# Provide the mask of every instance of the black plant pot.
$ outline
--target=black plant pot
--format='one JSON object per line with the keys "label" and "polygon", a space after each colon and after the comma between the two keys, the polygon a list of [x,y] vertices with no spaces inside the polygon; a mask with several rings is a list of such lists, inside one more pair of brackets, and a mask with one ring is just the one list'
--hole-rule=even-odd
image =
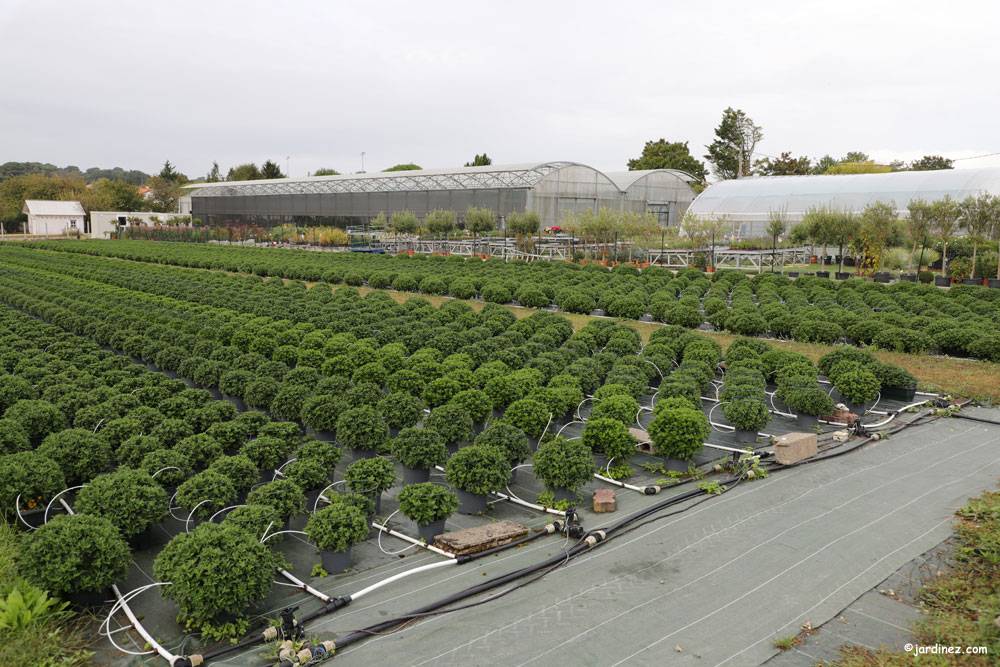
{"label": "black plant pot", "polygon": [[681,472],[687,472],[691,464],[691,462],[684,460],[667,457],[664,460],[664,466],[668,471]]}
{"label": "black plant pot", "polygon": [[935,276],[934,284],[939,287],[947,287],[951,284],[949,278],[942,276]]}
{"label": "black plant pot", "polygon": [[964,285],[981,285],[982,281],[979,279],[966,279],[962,281]]}
{"label": "black plant pot", "polygon": [[[45,503],[41,503],[36,509],[28,510],[22,509],[20,513],[24,521],[34,528],[37,528],[44,524]],[[18,519],[17,524],[24,526]]]}
{"label": "black plant pot", "polygon": [[905,273],[900,275],[900,280],[908,282],[917,282],[917,274]]}
{"label": "black plant pot", "polygon": [[430,469],[415,469],[403,466],[403,481],[405,485],[421,483],[429,481],[430,475]]}
{"label": "black plant pot", "polygon": [[424,540],[427,544],[431,544],[436,536],[445,532],[445,527],[446,519],[441,519],[441,520],[424,525],[418,525],[418,534],[420,538]]}
{"label": "black plant pot", "polygon": [[817,417],[812,415],[800,414],[796,416],[796,425],[802,432],[813,432],[818,423]]}
{"label": "black plant pot", "polygon": [[757,432],[737,429],[735,432],[735,436],[738,442],[742,444],[751,444],[756,442],[757,438]]}
{"label": "black plant pot", "polygon": [[63,595],[64,599],[69,602],[72,607],[79,609],[89,609],[102,606],[115,598],[111,589],[104,589],[95,591],[81,591]]}
{"label": "black plant pot", "polygon": [[326,442],[335,442],[335,433],[331,431],[325,430],[316,430],[311,432],[315,439]]}
{"label": "black plant pot", "polygon": [[835,275],[836,280],[846,280],[850,278],[852,274],[848,272],[836,272]]}
{"label": "black plant pot", "polygon": [[992,279],[992,278],[988,280],[988,284],[990,288],[999,289],[1000,289],[1000,279]]}
{"label": "black plant pot", "polygon": [[799,277],[799,272],[797,271],[789,271],[786,275],[790,278],[795,278]]}
{"label": "black plant pot", "polygon": [[317,501],[321,491],[321,489],[316,489],[305,492],[306,504],[306,511],[310,514],[313,510],[313,508],[317,506]]}
{"label": "black plant pot", "polygon": [[156,523],[147,527],[141,532],[129,537],[128,543],[134,551],[143,551],[157,546],[160,542],[160,535]]}
{"label": "black plant pot", "polygon": [[352,456],[354,461],[376,457],[378,453],[373,450],[363,449],[351,448]]}
{"label": "black plant pot", "polygon": [[916,391],[916,387],[883,387],[881,391],[882,398],[889,400],[895,400],[909,403],[913,401]]}
{"label": "black plant pot", "polygon": [[555,501],[567,501],[571,503],[576,503],[577,495],[575,491],[561,487],[557,487],[552,489],[551,490],[552,494]]}
{"label": "black plant pot", "polygon": [[337,552],[321,551],[320,555],[322,568],[329,574],[338,574],[348,569],[351,564],[351,547],[348,547],[345,551]]}
{"label": "black plant pot", "polygon": [[817,278],[827,278],[827,280],[830,276],[830,272],[828,271],[818,271],[814,273]]}
{"label": "black plant pot", "polygon": [[460,489],[456,489],[456,494],[459,500],[459,505],[458,512],[463,514],[472,515],[479,515],[485,513],[487,508],[487,496],[483,495],[469,493]]}

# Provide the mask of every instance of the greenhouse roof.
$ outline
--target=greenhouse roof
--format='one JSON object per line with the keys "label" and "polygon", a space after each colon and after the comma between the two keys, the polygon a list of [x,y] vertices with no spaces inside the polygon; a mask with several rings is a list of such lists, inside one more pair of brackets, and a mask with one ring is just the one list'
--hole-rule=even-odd
{"label": "greenhouse roof", "polygon": [[790,219],[798,219],[811,208],[824,207],[858,212],[867,205],[877,201],[892,203],[903,213],[908,203],[913,199],[936,200],[949,196],[956,200],[986,192],[1000,196],[1000,168],[899,172],[878,174],[756,177],[721,181],[710,186],[695,199],[689,210],[699,216],[726,215],[736,219],[763,220],[773,211],[784,211]]}
{"label": "greenhouse roof", "polygon": [[317,194],[351,192],[395,192],[445,190],[530,188],[551,172],[580,163],[557,161],[552,162],[443,169],[429,169],[293,178],[191,184],[192,196],[228,196],[282,194]]}
{"label": "greenhouse roof", "polygon": [[621,172],[605,172],[605,174],[620,190],[625,191],[635,183],[643,178],[652,174],[663,173],[670,174],[688,183],[696,182],[695,178],[686,172],[674,169],[651,169],[649,170],[633,170]]}

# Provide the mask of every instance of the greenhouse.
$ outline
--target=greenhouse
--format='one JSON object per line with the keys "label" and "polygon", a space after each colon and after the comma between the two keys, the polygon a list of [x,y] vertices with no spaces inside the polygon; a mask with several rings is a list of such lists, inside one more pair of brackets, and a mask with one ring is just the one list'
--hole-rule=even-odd
{"label": "greenhouse", "polygon": [[675,170],[654,170],[606,174],[594,168],[574,162],[547,162],[534,164],[500,165],[438,170],[421,170],[299,178],[198,184],[190,186],[193,215],[209,225],[250,224],[265,226],[287,223],[306,225],[362,225],[381,213],[409,210],[422,219],[428,212],[439,209],[455,211],[460,217],[470,206],[491,209],[502,219],[513,212],[538,212],[543,226],[557,225],[567,214],[600,208],[654,213],[664,225],[678,220],[694,197],[691,175]]}
{"label": "greenhouse", "polygon": [[859,213],[869,204],[877,201],[893,203],[902,215],[906,215],[906,205],[915,198],[933,202],[946,196],[959,200],[985,192],[1000,196],[1000,168],[897,172],[879,174],[761,177],[721,181],[712,185],[699,195],[691,205],[690,211],[701,217],[726,216],[742,237],[763,235],[771,212],[784,212],[789,223],[794,225],[812,208],[826,207]]}

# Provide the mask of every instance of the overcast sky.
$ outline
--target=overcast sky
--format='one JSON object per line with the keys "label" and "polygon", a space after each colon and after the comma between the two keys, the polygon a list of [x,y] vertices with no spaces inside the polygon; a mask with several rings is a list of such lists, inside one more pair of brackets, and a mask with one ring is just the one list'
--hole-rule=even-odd
{"label": "overcast sky", "polygon": [[[995,45],[1000,3],[889,1],[646,2],[516,1],[493,2],[197,1],[148,2],[0,0],[0,159],[155,170],[168,158],[191,177],[204,175],[216,159],[224,171],[234,163],[273,159],[297,177],[320,167],[357,172],[363,151],[368,172],[411,160],[425,167],[456,167],[485,150],[497,164],[569,159],[607,170],[621,170],[649,138],[687,141],[700,159],[725,106],[743,108],[764,129],[763,156],[787,150],[813,157],[862,149],[878,159],[912,159],[931,152],[957,158],[999,152],[1000,50]],[[1000,156],[956,162],[963,167],[1000,165]]]}

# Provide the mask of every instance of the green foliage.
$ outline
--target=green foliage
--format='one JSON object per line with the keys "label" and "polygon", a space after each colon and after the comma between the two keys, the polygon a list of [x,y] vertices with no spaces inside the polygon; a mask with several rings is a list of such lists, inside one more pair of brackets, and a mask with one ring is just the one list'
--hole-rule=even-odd
{"label": "green foliage", "polygon": [[639,158],[629,159],[627,165],[629,170],[672,169],[683,171],[691,175],[699,182],[704,182],[707,175],[704,163],[694,158],[691,154],[687,142],[669,142],[662,138],[656,141],[647,141]]}
{"label": "green foliage", "polygon": [[0,419],[0,454],[5,454],[28,450],[32,447],[29,436],[26,430],[16,421],[9,419]]}
{"label": "green foliage", "polygon": [[[221,473],[214,470],[205,470],[189,478],[178,486],[175,499],[179,506],[189,511],[194,511],[194,516],[201,519],[206,519],[219,510],[234,503],[237,497],[237,492],[231,480]],[[205,504],[199,504],[207,500]]]}
{"label": "green foliage", "polygon": [[468,493],[483,495],[504,487],[510,476],[510,470],[505,452],[495,447],[487,445],[471,445],[460,449],[450,457],[446,465],[446,479],[451,485]]}
{"label": "green foliage", "polygon": [[531,447],[525,432],[513,425],[502,421],[493,422],[475,438],[473,444],[496,447],[505,453],[509,466],[514,467],[528,458],[531,453]]}
{"label": "green foliage", "polygon": [[582,436],[582,442],[594,452],[601,453],[620,464],[626,463],[635,452],[636,441],[629,431],[628,427],[619,420],[608,418],[591,418],[586,423]]}
{"label": "green foliage", "polygon": [[320,490],[328,484],[331,470],[325,467],[317,461],[312,459],[297,459],[284,467],[283,471],[286,477],[306,491]]}
{"label": "green foliage", "polygon": [[301,460],[315,460],[326,469],[332,471],[340,460],[342,455],[342,451],[332,443],[318,440],[309,439],[305,441],[296,453],[296,457]]}
{"label": "green foliage", "polygon": [[120,468],[115,472],[99,475],[78,492],[74,506],[77,512],[106,518],[127,538],[137,535],[166,516],[169,505],[167,493],[145,471]]}
{"label": "green foliage", "polygon": [[321,550],[333,552],[342,552],[365,539],[368,535],[369,529],[367,518],[361,509],[345,503],[333,503],[311,515],[305,527],[305,531],[313,543]]}
{"label": "green foliage", "polygon": [[355,449],[378,452],[382,450],[388,438],[388,429],[384,420],[375,407],[371,406],[361,406],[344,411],[338,419],[336,432],[338,443],[343,446]]}
{"label": "green foliage", "polygon": [[[189,533],[180,533],[165,546],[154,562],[154,574],[158,580],[172,582],[171,586],[165,587],[162,594],[177,603],[180,608],[179,620],[184,627],[217,639],[234,637],[247,626],[241,614],[247,606],[264,598],[270,591],[274,570],[280,563],[279,558],[253,534],[232,525],[204,523]],[[237,616],[236,626],[227,625],[222,619],[229,614]]]}
{"label": "green foliage", "polygon": [[686,461],[691,461],[699,451],[709,434],[710,429],[706,416],[699,410],[686,407],[674,407],[657,411],[648,428],[651,440],[658,455]]}
{"label": "green foliage", "polygon": [[49,623],[67,616],[68,603],[60,602],[56,599],[49,596],[47,592],[25,582],[19,582],[4,596],[0,596],[0,633],[6,634],[6,639],[11,640],[10,634],[22,631],[33,625]]}
{"label": "green foliage", "polygon": [[417,425],[423,413],[424,402],[420,399],[407,392],[397,391],[389,394],[378,403],[377,408],[389,429],[400,429]]}
{"label": "green foliage", "polygon": [[794,389],[787,394],[784,399],[789,408],[797,414],[802,414],[820,417],[832,414],[834,407],[834,402],[826,391],[818,387],[804,387],[802,388]]}
{"label": "green foliage", "polygon": [[716,139],[707,147],[708,153],[705,157],[711,165],[716,176],[721,179],[733,179],[749,174],[752,167],[752,158],[756,146],[763,138],[762,128],[754,124],[751,118],[744,111],[728,107],[723,113],[722,119],[715,131]]}
{"label": "green foliage", "polygon": [[463,406],[456,403],[450,403],[434,408],[424,421],[424,426],[435,431],[443,438],[446,445],[452,445],[464,442],[471,438],[473,425],[472,418]]}
{"label": "green foliage", "polygon": [[259,480],[260,472],[255,463],[247,456],[243,454],[228,456],[222,456],[214,460],[207,469],[217,472],[229,479],[238,494],[245,494]]}
{"label": "green foliage", "polygon": [[66,420],[61,410],[50,402],[39,400],[18,400],[3,413],[3,418],[11,420],[20,425],[27,433],[33,445],[38,445],[47,436],[66,427]]}
{"label": "green foliage", "polygon": [[393,486],[396,480],[395,468],[390,460],[380,456],[356,460],[345,471],[345,478],[351,490],[358,493],[378,496]]}
{"label": "green foliage", "polygon": [[240,448],[240,453],[248,457],[261,470],[272,470],[285,460],[291,449],[288,443],[276,437],[262,436],[249,441]]}
{"label": "green foliage", "polygon": [[483,423],[492,412],[493,406],[491,399],[485,392],[477,389],[467,389],[457,393],[450,399],[449,403],[460,406],[463,411],[470,416],[473,422],[479,424]]}
{"label": "green foliage", "polygon": [[437,465],[442,465],[446,462],[448,455],[444,440],[435,430],[428,428],[423,429],[410,427],[402,429],[397,436],[391,442],[390,448],[393,455],[400,464],[410,469],[429,469]]}
{"label": "green foliage", "polygon": [[0,516],[14,522],[15,510],[15,502],[19,494],[21,511],[40,509],[57,493],[67,487],[63,472],[57,463],[37,452],[26,451],[0,455]]}
{"label": "green foliage", "polygon": [[855,404],[862,404],[874,400],[879,392],[880,384],[877,377],[869,370],[861,368],[842,373],[835,381],[835,387],[840,394]]}
{"label": "green foliage", "polygon": [[737,430],[754,432],[755,433],[765,426],[769,420],[770,415],[766,406],[760,398],[737,398],[723,404],[723,411],[727,419]]}
{"label": "green foliage", "polygon": [[[165,488],[173,488],[188,478],[192,472],[190,464],[182,453],[175,450],[165,449],[157,449],[145,455],[142,460],[140,467]],[[165,468],[174,468],[169,470]]]}
{"label": "green foliage", "polygon": [[[228,512],[225,516],[223,523],[245,531],[260,541],[266,532],[270,526],[269,534],[282,529],[283,520],[278,511],[269,505],[257,504],[248,504],[236,508]],[[281,535],[267,540],[266,544],[273,545],[282,539]]]}
{"label": "green foliage", "polygon": [[38,453],[56,462],[62,469],[69,484],[78,484],[89,480],[99,473],[107,469],[112,459],[111,447],[104,438],[89,431],[81,429],[67,429],[47,436],[38,449]]}
{"label": "green foliage", "polygon": [[278,479],[256,487],[249,492],[246,499],[246,504],[260,504],[267,505],[275,509],[284,520],[304,512],[305,506],[305,496],[301,486],[288,479]]}
{"label": "green foliage", "polygon": [[57,595],[104,590],[125,574],[131,561],[128,547],[115,526],[105,518],[82,514],[57,516],[24,537],[18,560],[20,570],[29,581],[46,590]]}
{"label": "green foliage", "polygon": [[595,400],[589,419],[614,419],[628,426],[635,423],[639,408],[639,403],[631,395],[617,394]]}
{"label": "green foliage", "polygon": [[552,415],[550,409],[544,404],[532,399],[521,399],[513,403],[505,410],[503,420],[524,432],[529,436],[535,438],[540,437],[548,424]]}
{"label": "green foliage", "polygon": [[575,490],[589,481],[594,470],[591,448],[580,439],[569,440],[559,436],[541,445],[534,455],[534,472],[545,484],[548,489],[564,489]]}
{"label": "green foliage", "polygon": [[196,470],[202,470],[206,468],[223,455],[223,448],[218,442],[206,434],[202,433],[183,438],[173,448],[181,452]]}
{"label": "green foliage", "polygon": [[406,516],[420,525],[427,525],[446,518],[452,514],[458,507],[458,501],[456,495],[449,490],[435,483],[428,482],[407,485],[400,493],[398,498],[400,509]]}

